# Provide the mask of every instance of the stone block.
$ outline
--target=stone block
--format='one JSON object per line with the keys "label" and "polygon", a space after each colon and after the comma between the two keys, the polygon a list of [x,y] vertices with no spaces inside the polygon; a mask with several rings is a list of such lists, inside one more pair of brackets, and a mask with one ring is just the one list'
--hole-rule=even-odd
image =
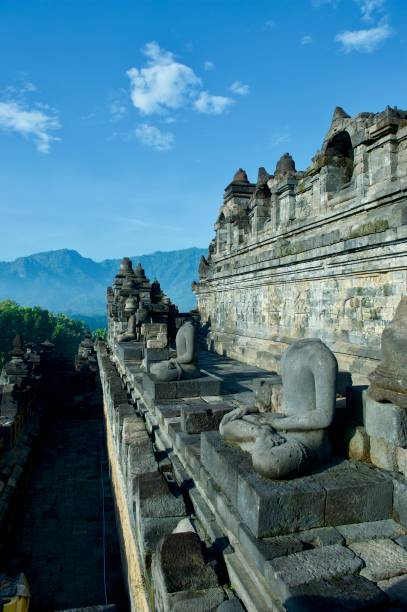
{"label": "stone block", "polygon": [[323,527],[321,528],[317,528],[297,533],[296,536],[302,543],[308,546],[317,547],[344,543],[344,539],[337,529],[333,527]]}
{"label": "stone block", "polygon": [[169,359],[169,348],[157,348],[145,347],[144,350],[144,358],[148,361],[146,362],[151,362],[164,361]]}
{"label": "stone block", "polygon": [[397,470],[400,472],[407,478],[407,449],[398,447],[396,450],[396,456]]}
{"label": "stone block", "polygon": [[397,466],[396,447],[392,444],[388,443],[384,438],[374,437],[370,437],[370,458],[373,465],[385,470],[392,471],[396,471]]}
{"label": "stone block", "polygon": [[402,606],[402,610],[407,609],[407,575],[402,576],[398,576],[378,583],[378,587],[382,590],[391,601]]}
{"label": "stone block", "polygon": [[236,510],[230,503],[224,494],[219,491],[215,497],[214,502],[217,514],[220,516],[223,523],[229,531],[231,531],[233,535],[237,537],[239,530],[240,522],[240,518]]}
{"label": "stone block", "polygon": [[362,559],[365,566],[359,573],[368,579],[376,582],[389,579],[407,572],[407,550],[388,539],[378,539],[361,542],[356,542],[349,545],[349,548],[354,551],[356,555]]}
{"label": "stone block", "polygon": [[219,586],[217,577],[213,567],[206,562],[201,541],[195,533],[189,532],[170,534],[162,538],[153,559],[152,574],[156,594],[159,602],[158,609],[169,610],[168,594],[189,591],[203,590]]}
{"label": "stone block", "polygon": [[167,517],[174,516],[181,517],[186,515],[184,500],[181,491],[173,479],[169,476],[165,477],[160,473],[155,471],[155,472],[141,474],[135,480],[136,515],[143,517]]}
{"label": "stone block", "polygon": [[197,446],[199,449],[200,443],[200,434],[188,434],[181,432],[183,431],[178,431],[175,436],[175,446],[181,454],[185,454],[187,448],[192,445]]}
{"label": "stone block", "polygon": [[[191,474],[194,478],[198,480],[201,466],[200,455],[200,447],[199,443],[197,444],[192,444],[185,447],[184,455],[186,463]],[[188,433],[184,435],[189,435]]]}
{"label": "stone block", "polygon": [[376,539],[392,538],[396,538],[405,533],[405,529],[398,523],[391,519],[387,519],[387,520],[337,526],[337,530],[343,537],[347,545],[357,542]]}
{"label": "stone block", "polygon": [[177,398],[181,398],[209,396],[219,396],[221,393],[222,380],[217,377],[208,374],[200,377],[200,378],[189,380],[183,380],[177,381]]}
{"label": "stone block", "polygon": [[155,379],[151,374],[143,374],[143,387],[147,394],[155,401],[159,401],[165,399],[176,399],[176,382],[160,382]]}
{"label": "stone block", "polygon": [[194,591],[185,591],[177,593],[168,594],[169,611],[173,612],[205,612],[218,610],[219,607],[225,599],[225,593],[221,586],[207,589]]}
{"label": "stone block", "polygon": [[296,535],[279,536],[272,538],[255,538],[245,524],[240,523],[238,537],[239,544],[247,561],[250,565],[254,564],[260,573],[264,574],[267,561],[280,557],[289,555],[304,550],[304,545]]}
{"label": "stone block", "polygon": [[141,361],[143,354],[143,344],[138,342],[128,342],[124,343],[117,343],[115,350],[120,360],[124,362],[133,361]]}
{"label": "stone block", "polygon": [[205,524],[214,521],[214,516],[212,512],[200,493],[196,487],[194,487],[189,491],[189,495],[191,499],[193,505],[194,511],[197,517],[205,527]]}
{"label": "stone block", "polygon": [[181,401],[180,403],[158,404],[155,405],[155,412],[156,416],[162,426],[164,424],[164,420],[168,418],[179,417],[181,416],[181,411],[184,404]]}
{"label": "stone block", "polygon": [[362,560],[355,555],[352,551],[340,545],[332,545],[301,552],[269,561],[266,566],[266,578],[271,587],[281,599],[285,600],[290,597],[293,589],[316,581],[327,580],[357,573],[363,565]]}
{"label": "stone block", "polygon": [[346,575],[336,578],[319,580],[293,587],[289,589],[289,596],[284,603],[287,612],[332,612],[368,611],[377,609],[386,602],[386,596],[374,583],[360,576]]}
{"label": "stone block", "polygon": [[407,535],[402,535],[404,536],[399,537],[395,540],[397,544],[407,549]]}
{"label": "stone block", "polygon": [[129,444],[127,460],[127,473],[129,476],[133,476],[141,474],[145,472],[151,472],[157,470],[157,463],[156,463],[150,439],[148,437],[140,440],[137,440]]}
{"label": "stone block", "polygon": [[133,410],[133,415],[129,416],[125,416],[123,419],[122,432],[122,442],[125,444],[129,444],[138,432],[142,432],[146,434],[146,428],[143,419],[135,415]]}
{"label": "stone block", "polygon": [[251,456],[243,452],[239,449],[228,446],[217,432],[206,432],[201,434],[201,460],[203,465],[233,505],[237,508],[238,476],[252,470]]}
{"label": "stone block", "polygon": [[188,491],[195,486],[193,479],[191,477],[190,473],[186,471],[183,465],[179,459],[173,454],[171,457],[172,466],[173,470],[173,474],[176,481],[183,491]]}
{"label": "stone block", "polygon": [[407,447],[407,410],[393,404],[377,402],[366,394],[365,403],[365,425],[368,435],[374,438],[382,438],[389,444],[402,447]]}
{"label": "stone block", "polygon": [[244,609],[242,605],[238,599],[235,598],[230,600],[225,601],[219,605],[216,609],[216,612],[244,612]]}
{"label": "stone block", "polygon": [[392,505],[393,489],[391,481],[383,476],[376,470],[362,464],[353,464],[349,462],[345,462],[331,469],[326,469],[312,477],[323,487],[326,492],[325,526],[333,526],[351,523],[374,521],[386,519],[392,517]]}
{"label": "stone block", "polygon": [[156,551],[156,549],[158,544],[162,538],[169,535],[177,526],[180,520],[180,517],[144,517],[139,523],[139,527],[141,535],[141,542],[143,550],[143,555],[148,564],[152,554]]}
{"label": "stone block", "polygon": [[248,611],[268,611],[270,610],[282,612],[283,608],[276,600],[275,596],[271,591],[264,583],[264,581],[254,581],[252,572],[249,573],[249,569],[248,564],[235,553],[226,553],[224,557],[228,572],[230,583]]}
{"label": "stone block", "polygon": [[200,384],[201,378],[195,378],[197,379],[185,380],[181,380],[176,382],[176,398],[181,398],[198,397],[200,394]]}
{"label": "stone block", "polygon": [[221,420],[226,413],[233,409],[233,405],[226,403],[219,404],[207,404],[195,406],[186,404],[182,409],[181,416],[182,430],[187,433],[191,434],[198,433],[205,431],[217,431]]}
{"label": "stone block", "polygon": [[396,520],[400,522],[403,527],[407,528],[407,481],[401,478],[393,478],[394,492],[394,499],[393,504],[394,516]]}
{"label": "stone block", "polygon": [[146,410],[145,417],[145,427],[147,431],[149,434],[153,434],[158,428],[158,423],[154,415]]}
{"label": "stone block", "polygon": [[195,379],[174,381],[172,382],[164,382],[158,381],[154,375],[147,373],[143,373],[143,387],[148,395],[154,400],[157,401],[168,399],[178,399],[203,396],[219,395],[221,391],[221,380],[216,377],[209,375],[205,375]]}
{"label": "stone block", "polygon": [[238,480],[238,491],[237,508],[242,520],[250,529],[255,536],[259,538],[285,534],[324,526],[325,503],[326,495],[324,489],[316,482],[309,478],[301,478],[291,481],[272,481],[264,478],[252,470],[248,472],[240,474]]}

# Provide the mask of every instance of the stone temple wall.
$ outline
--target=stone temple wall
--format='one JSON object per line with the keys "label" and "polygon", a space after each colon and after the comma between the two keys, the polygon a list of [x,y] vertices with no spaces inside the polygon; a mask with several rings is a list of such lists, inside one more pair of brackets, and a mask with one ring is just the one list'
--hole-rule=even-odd
{"label": "stone temple wall", "polygon": [[287,153],[279,160],[273,176],[260,167],[257,183],[250,183],[245,172],[240,169],[225,191],[224,202],[215,226],[216,236],[209,246],[208,257],[202,258],[199,270],[200,280],[193,285],[208,346],[217,352],[268,369],[277,369],[280,356],[288,345],[301,337],[319,337],[335,352],[341,369],[352,373],[354,385],[363,383],[380,358],[380,339],[383,329],[392,319],[401,296],[407,293],[407,112],[388,108],[380,114],[363,113],[351,118],[340,107],[335,110],[331,126],[309,169],[304,172],[297,171],[291,157]]}

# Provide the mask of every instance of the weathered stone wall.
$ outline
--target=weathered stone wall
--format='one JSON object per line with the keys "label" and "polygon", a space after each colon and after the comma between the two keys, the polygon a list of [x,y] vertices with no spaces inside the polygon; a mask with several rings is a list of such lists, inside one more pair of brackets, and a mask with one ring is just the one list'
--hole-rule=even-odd
{"label": "weathered stone wall", "polygon": [[[99,342],[98,355],[99,370],[103,391],[103,400],[106,431],[106,439],[110,470],[112,487],[114,495],[116,516],[120,540],[123,567],[132,611],[148,611],[147,588],[143,576],[141,560],[139,551],[134,533],[135,529],[134,523],[132,487],[129,488],[125,478],[126,468],[120,448],[121,438],[121,431],[124,416],[134,412],[132,406],[128,405],[126,393],[116,372],[108,357],[103,344]],[[121,420],[117,422],[114,417],[120,407]]]}
{"label": "weathered stone wall", "polygon": [[274,176],[268,176],[261,168],[257,185],[251,184],[238,174],[225,191],[225,201],[216,225],[216,238],[210,245],[208,259],[200,263],[200,283],[194,286],[208,344],[216,351],[270,369],[277,369],[280,357],[286,346],[301,337],[320,337],[335,352],[341,369],[351,371],[355,383],[363,383],[380,358],[380,335],[393,316],[396,307],[407,286],[407,113],[389,109],[379,114],[363,113],[351,119],[338,109],[319,153],[314,157],[312,166],[305,172],[297,172],[291,158],[284,156],[277,166]]}

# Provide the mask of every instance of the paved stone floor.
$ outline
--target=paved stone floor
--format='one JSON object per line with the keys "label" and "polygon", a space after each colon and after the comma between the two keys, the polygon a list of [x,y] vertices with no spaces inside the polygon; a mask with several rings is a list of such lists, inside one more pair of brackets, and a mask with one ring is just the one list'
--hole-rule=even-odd
{"label": "paved stone floor", "polygon": [[[30,612],[46,612],[68,608],[106,603],[104,577],[106,573],[106,592],[108,602],[117,604],[119,610],[127,610],[115,521],[112,495],[110,487],[101,415],[95,418],[78,418],[65,411],[65,415],[55,417],[49,421],[37,452],[20,517],[17,517],[17,531],[10,551],[7,570],[11,574],[22,570],[29,580],[32,596]],[[106,554],[106,572],[104,568],[104,549]],[[103,524],[103,496],[105,520]]]}

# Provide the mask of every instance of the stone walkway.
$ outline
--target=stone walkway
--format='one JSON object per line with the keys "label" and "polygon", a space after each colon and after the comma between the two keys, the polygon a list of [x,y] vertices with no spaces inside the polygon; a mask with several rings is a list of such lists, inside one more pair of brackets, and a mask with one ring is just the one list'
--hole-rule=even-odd
{"label": "stone walkway", "polygon": [[[121,567],[120,556],[104,441],[102,415],[98,418],[78,418],[68,415],[61,415],[50,420],[42,438],[34,464],[15,538],[7,569],[9,575],[23,570],[29,580],[32,596],[30,612],[48,612],[61,609],[101,604],[108,602],[117,604],[119,610],[127,610]],[[106,572],[104,568],[104,549],[106,554]],[[104,493],[104,524],[103,519],[103,489]],[[106,573],[106,590],[104,577]]]}

